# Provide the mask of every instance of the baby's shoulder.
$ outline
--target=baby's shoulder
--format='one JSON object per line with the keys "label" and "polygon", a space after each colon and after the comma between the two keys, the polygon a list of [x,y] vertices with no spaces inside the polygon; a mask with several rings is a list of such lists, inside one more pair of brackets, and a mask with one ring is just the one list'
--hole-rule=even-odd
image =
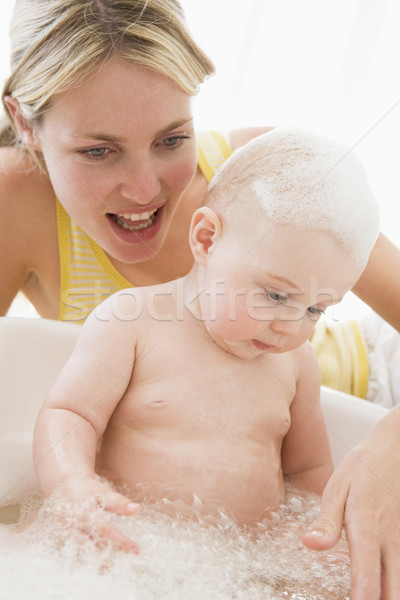
{"label": "baby's shoulder", "polygon": [[169,282],[164,284],[139,287],[134,287],[123,289],[113,294],[106,300],[97,306],[94,312],[97,320],[107,320],[114,323],[117,326],[123,324],[136,328],[144,322],[148,327],[149,321],[165,320],[165,318],[176,312],[175,291],[173,282]]}
{"label": "baby's shoulder", "polygon": [[305,343],[298,347],[294,349],[290,352],[291,358],[293,360],[294,364],[301,365],[315,364],[317,361],[315,352],[310,342],[306,341]]}
{"label": "baby's shoulder", "polygon": [[320,377],[320,371],[318,361],[314,350],[310,342],[308,341],[291,352],[293,362],[293,366],[296,373],[296,379],[308,378],[311,379]]}
{"label": "baby's shoulder", "polygon": [[146,325],[144,321],[145,313],[142,309],[143,305],[143,299],[142,288],[126,288],[115,293],[96,306],[83,325],[79,338],[81,346],[100,347],[107,347],[109,352],[126,347],[135,347],[146,338]]}

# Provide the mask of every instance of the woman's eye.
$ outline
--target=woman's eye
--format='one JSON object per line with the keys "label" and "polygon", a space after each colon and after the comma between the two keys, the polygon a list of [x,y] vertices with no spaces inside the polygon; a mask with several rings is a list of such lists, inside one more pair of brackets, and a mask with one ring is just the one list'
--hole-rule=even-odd
{"label": "woman's eye", "polygon": [[80,150],[79,152],[90,159],[100,159],[107,155],[110,151],[110,149],[106,147],[97,147],[95,148]]}
{"label": "woman's eye", "polygon": [[184,139],[189,139],[189,136],[185,135],[180,135],[178,136],[171,136],[163,140],[163,145],[169,148],[173,148],[181,144]]}
{"label": "woman's eye", "polygon": [[266,292],[267,297],[274,301],[274,302],[278,302],[282,304],[286,304],[287,302],[287,296],[272,291],[270,290]]}

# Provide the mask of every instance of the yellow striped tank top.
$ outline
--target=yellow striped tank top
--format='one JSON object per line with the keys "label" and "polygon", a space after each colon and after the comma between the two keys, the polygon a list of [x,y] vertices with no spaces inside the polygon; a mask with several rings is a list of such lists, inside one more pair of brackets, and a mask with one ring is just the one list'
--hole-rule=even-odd
{"label": "yellow striped tank top", "polygon": [[322,320],[317,323],[312,333],[310,340],[318,359],[321,376],[322,384],[328,387],[342,391],[362,398],[366,398],[369,374],[369,366],[367,350],[361,331],[357,322],[353,320],[337,323],[331,325]]}
{"label": "yellow striped tank top", "polygon": [[[103,249],[75,224],[58,201],[56,201],[57,213],[58,243],[59,249],[61,278],[59,320],[81,324],[98,304],[112,294],[119,290],[129,288],[133,285],[121,275],[112,264]],[[197,133],[198,149],[198,165],[209,183],[220,166],[231,154],[231,149],[229,143],[221,133],[214,131],[206,131]]]}

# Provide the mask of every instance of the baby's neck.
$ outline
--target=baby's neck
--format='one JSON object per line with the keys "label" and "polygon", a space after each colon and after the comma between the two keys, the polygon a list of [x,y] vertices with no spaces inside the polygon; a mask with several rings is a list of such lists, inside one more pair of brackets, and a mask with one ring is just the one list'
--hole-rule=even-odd
{"label": "baby's neck", "polygon": [[188,274],[178,281],[180,286],[182,285],[184,305],[193,315],[196,319],[201,319],[201,308],[199,299],[202,292],[202,267],[200,267],[196,264],[194,264]]}

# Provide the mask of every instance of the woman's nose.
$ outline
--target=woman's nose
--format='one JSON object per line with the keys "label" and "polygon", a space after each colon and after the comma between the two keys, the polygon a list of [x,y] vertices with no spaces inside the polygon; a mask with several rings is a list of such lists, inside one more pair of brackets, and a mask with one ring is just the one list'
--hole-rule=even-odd
{"label": "woman's nose", "polygon": [[138,204],[143,205],[151,203],[160,193],[162,188],[159,176],[154,165],[150,161],[137,164],[128,163],[120,174],[121,179],[119,185],[119,193],[125,198]]}

